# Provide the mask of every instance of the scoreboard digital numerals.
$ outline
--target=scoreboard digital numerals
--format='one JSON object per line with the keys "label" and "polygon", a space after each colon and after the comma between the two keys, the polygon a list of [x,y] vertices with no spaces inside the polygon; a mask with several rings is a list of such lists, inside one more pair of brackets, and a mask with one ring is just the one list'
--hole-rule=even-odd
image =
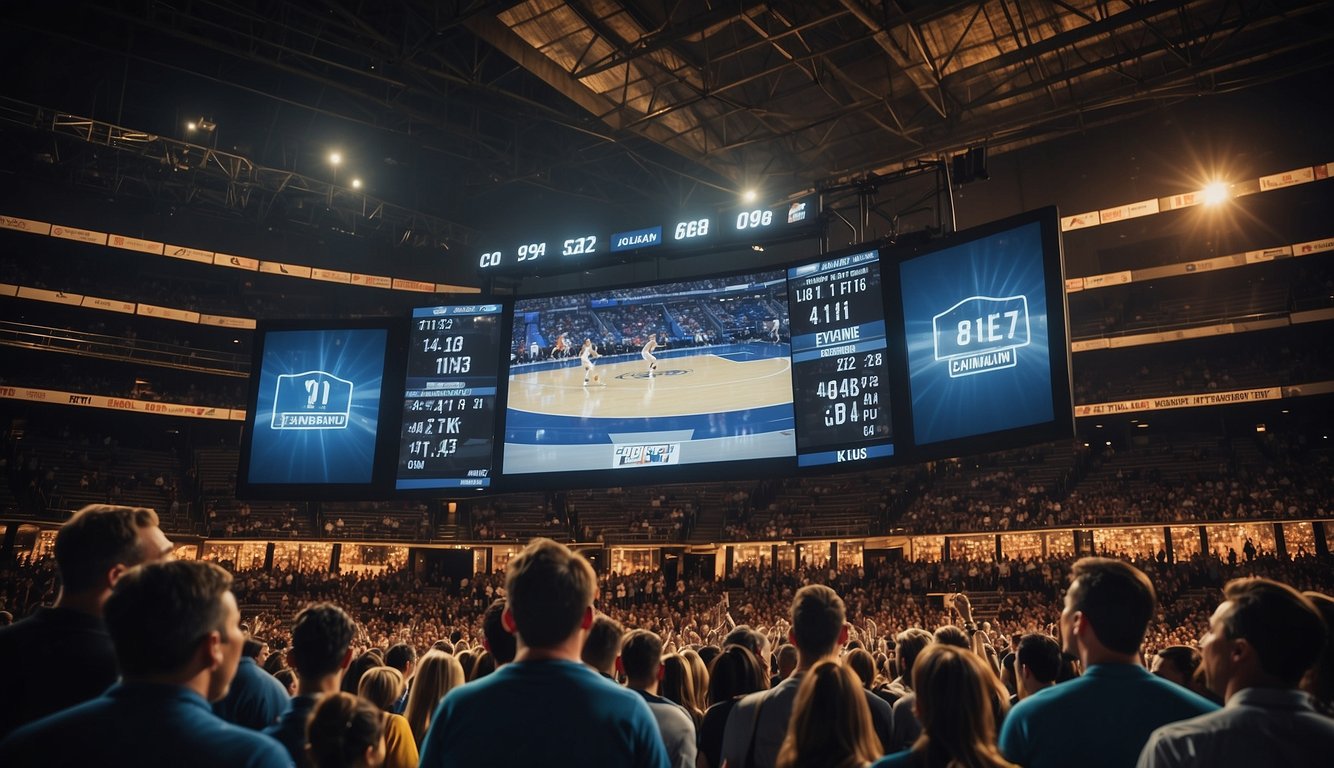
{"label": "scoreboard digital numerals", "polygon": [[878,251],[869,251],[822,261],[790,269],[788,279],[798,460],[799,466],[815,466],[893,456],[894,448],[889,399],[888,357]]}
{"label": "scoreboard digital numerals", "polygon": [[398,490],[490,487],[492,479],[495,404],[501,349],[502,306],[497,304],[443,306],[413,309],[396,485]]}

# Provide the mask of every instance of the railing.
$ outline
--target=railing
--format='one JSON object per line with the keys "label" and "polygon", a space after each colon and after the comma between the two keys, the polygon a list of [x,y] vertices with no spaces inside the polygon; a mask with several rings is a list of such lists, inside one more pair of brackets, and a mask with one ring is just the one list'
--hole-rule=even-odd
{"label": "railing", "polygon": [[131,340],[121,337],[0,320],[0,343],[8,346],[159,366],[164,367],[245,378],[249,376],[250,356],[145,340]]}

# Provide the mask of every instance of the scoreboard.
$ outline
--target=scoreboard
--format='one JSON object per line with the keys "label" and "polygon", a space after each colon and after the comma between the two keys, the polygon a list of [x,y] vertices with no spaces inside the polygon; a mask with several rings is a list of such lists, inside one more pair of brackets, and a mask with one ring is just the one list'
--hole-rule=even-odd
{"label": "scoreboard", "polygon": [[399,490],[462,488],[486,488],[491,486],[497,385],[502,355],[501,334],[502,304],[468,304],[413,309],[404,383],[402,420],[395,487]]}
{"label": "scoreboard", "polygon": [[886,331],[878,250],[870,250],[790,268],[788,274],[794,397],[797,433],[797,457],[799,466],[814,466],[887,457],[894,455]]}
{"label": "scoreboard", "polygon": [[[266,320],[259,326],[238,481],[240,498],[385,498],[394,492],[461,492],[611,486],[639,482],[685,482],[808,471],[816,473],[993,451],[1073,435],[1068,326],[1058,211],[1047,207],[925,243],[880,247],[870,244],[762,270],[572,291],[560,295],[442,301],[397,318]],[[499,251],[497,268],[557,258],[687,247],[689,241],[718,244],[801,224],[801,206],[789,203],[606,233],[585,232]],[[586,368],[562,338],[597,341],[600,381],[586,382]],[[643,347],[647,335],[662,339],[655,353]]]}
{"label": "scoreboard", "polygon": [[478,273],[550,274],[609,263],[636,255],[678,257],[757,244],[778,242],[816,234],[820,225],[816,209],[816,198],[812,196],[768,206],[754,205],[708,211],[693,211],[664,216],[657,221],[643,221],[614,231],[573,225],[547,232],[519,232],[513,242],[494,242],[483,245],[476,254]]}

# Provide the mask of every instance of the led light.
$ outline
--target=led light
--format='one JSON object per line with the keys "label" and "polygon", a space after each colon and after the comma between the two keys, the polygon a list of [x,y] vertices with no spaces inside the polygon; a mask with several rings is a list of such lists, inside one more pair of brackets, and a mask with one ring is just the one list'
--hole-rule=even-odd
{"label": "led light", "polygon": [[758,196],[758,193],[753,189],[748,189],[743,192],[742,198],[745,203],[754,203]]}
{"label": "led light", "polygon": [[1230,190],[1229,185],[1224,182],[1216,181],[1205,186],[1203,190],[1204,204],[1211,207],[1220,205],[1228,199],[1230,195]]}
{"label": "led light", "polygon": [[342,158],[341,153],[335,151],[330,153],[328,159],[331,164],[335,166],[341,165]]}
{"label": "led light", "polygon": [[356,189],[360,189],[362,185],[362,181],[358,178],[354,178],[351,182],[352,188]]}

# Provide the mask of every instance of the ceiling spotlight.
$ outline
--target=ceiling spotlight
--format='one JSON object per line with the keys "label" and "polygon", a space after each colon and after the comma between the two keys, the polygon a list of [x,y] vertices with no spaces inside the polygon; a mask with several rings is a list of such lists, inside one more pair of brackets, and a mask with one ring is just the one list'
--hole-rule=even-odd
{"label": "ceiling spotlight", "polygon": [[764,252],[764,246],[757,244],[753,244],[751,247],[752,250],[756,252]]}
{"label": "ceiling spotlight", "polygon": [[742,197],[743,201],[747,203],[754,203],[758,196],[757,191],[753,189],[748,189],[743,192]]}
{"label": "ceiling spotlight", "polygon": [[1219,205],[1226,201],[1230,195],[1230,187],[1226,182],[1217,181],[1206,185],[1202,191],[1203,193],[1204,204],[1211,207]]}
{"label": "ceiling spotlight", "polygon": [[341,165],[342,158],[341,153],[336,151],[329,153],[328,159],[329,163],[335,166]]}
{"label": "ceiling spotlight", "polygon": [[188,121],[187,124],[187,129],[192,132],[198,129],[197,123],[194,121]]}
{"label": "ceiling spotlight", "polygon": [[189,132],[200,131],[211,133],[217,128],[216,123],[208,120],[205,118],[201,117],[195,120],[188,121],[186,125]]}
{"label": "ceiling spotlight", "polygon": [[351,182],[352,189],[360,189],[362,185],[362,181],[358,178],[354,178]]}

